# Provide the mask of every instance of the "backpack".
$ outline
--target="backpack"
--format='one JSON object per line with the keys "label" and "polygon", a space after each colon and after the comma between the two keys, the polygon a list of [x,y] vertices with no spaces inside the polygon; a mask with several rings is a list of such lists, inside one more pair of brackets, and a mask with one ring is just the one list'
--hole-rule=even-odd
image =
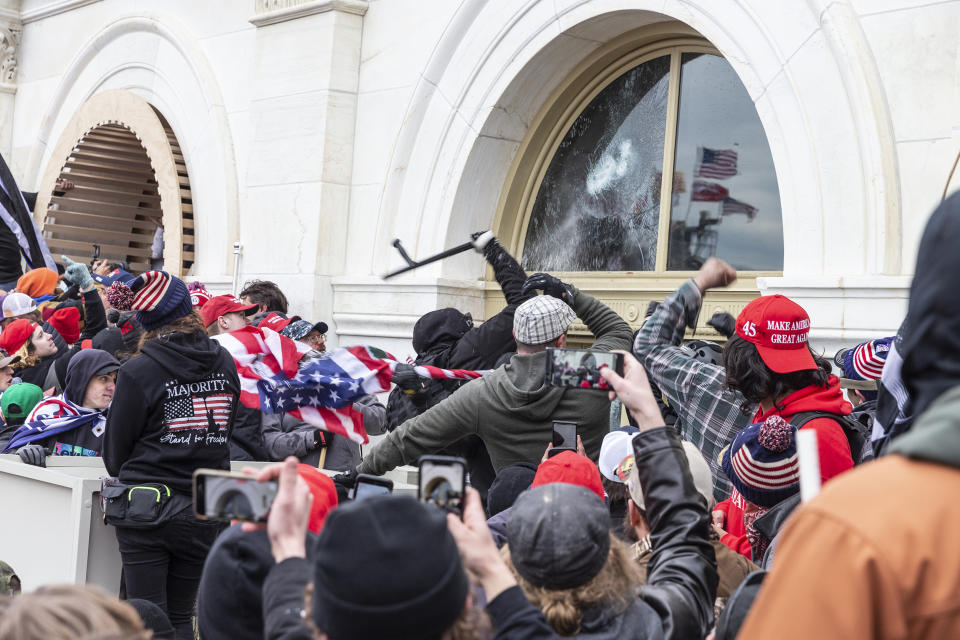
{"label": "backpack", "polygon": [[845,416],[826,411],[809,411],[795,414],[789,422],[799,430],[812,420],[820,418],[828,418],[834,421],[841,427],[849,445],[854,466],[869,461],[873,457],[870,453],[870,433],[865,425],[850,416]]}

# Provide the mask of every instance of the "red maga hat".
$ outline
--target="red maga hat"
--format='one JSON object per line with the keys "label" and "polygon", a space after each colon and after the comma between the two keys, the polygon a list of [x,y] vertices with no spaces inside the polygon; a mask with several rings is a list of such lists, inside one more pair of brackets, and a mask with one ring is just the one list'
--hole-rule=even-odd
{"label": "red maga hat", "polygon": [[234,312],[243,312],[247,315],[252,315],[257,308],[256,304],[245,305],[241,300],[232,295],[221,295],[212,298],[204,304],[200,311],[203,319],[204,326],[208,327],[215,322],[223,315]]}
{"label": "red maga hat", "polygon": [[776,373],[784,374],[799,371],[817,369],[817,365],[808,347],[807,340],[810,327],[809,316],[801,306],[783,295],[762,296],[749,303],[738,316],[736,323],[736,332],[738,336],[754,344],[766,366]]}

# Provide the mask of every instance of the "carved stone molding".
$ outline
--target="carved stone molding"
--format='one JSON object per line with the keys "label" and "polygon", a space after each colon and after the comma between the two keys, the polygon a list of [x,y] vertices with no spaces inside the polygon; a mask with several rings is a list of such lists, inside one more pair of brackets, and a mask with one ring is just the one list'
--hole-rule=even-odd
{"label": "carved stone molding", "polygon": [[17,24],[8,24],[0,23],[0,88],[8,88],[12,87],[16,84],[17,62],[21,33],[21,27]]}
{"label": "carved stone molding", "polygon": [[367,0],[256,0],[255,9],[255,15],[248,21],[256,26],[260,27],[305,17],[311,15],[333,11],[338,11],[362,16],[366,13],[368,6]]}

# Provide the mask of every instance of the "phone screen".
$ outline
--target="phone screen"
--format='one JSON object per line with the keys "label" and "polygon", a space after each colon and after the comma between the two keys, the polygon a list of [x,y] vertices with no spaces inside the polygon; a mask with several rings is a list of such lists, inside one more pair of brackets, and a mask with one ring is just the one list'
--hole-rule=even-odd
{"label": "phone screen", "polygon": [[462,516],[465,495],[466,467],[465,461],[459,458],[445,458],[437,456],[421,460],[419,470],[419,486],[418,491],[420,500],[434,505],[448,512]]}
{"label": "phone screen", "polygon": [[568,450],[572,450],[576,451],[577,447],[576,440],[576,423],[560,421],[553,421],[553,428],[552,444],[554,449],[558,448]]}
{"label": "phone screen", "polygon": [[195,511],[198,517],[215,520],[258,522],[265,522],[269,511],[278,489],[277,481],[258,482],[248,476],[226,475],[215,473],[205,473],[201,470],[195,475],[194,486]]}
{"label": "phone screen", "polygon": [[358,480],[354,490],[353,500],[359,500],[378,495],[386,495],[392,492],[391,487],[381,484],[375,484]]}
{"label": "phone screen", "polygon": [[605,379],[599,374],[601,370],[608,367],[622,375],[623,371],[623,361],[622,354],[609,352],[574,349],[548,348],[546,362],[546,383],[552,386],[583,389],[610,390],[609,386]]}

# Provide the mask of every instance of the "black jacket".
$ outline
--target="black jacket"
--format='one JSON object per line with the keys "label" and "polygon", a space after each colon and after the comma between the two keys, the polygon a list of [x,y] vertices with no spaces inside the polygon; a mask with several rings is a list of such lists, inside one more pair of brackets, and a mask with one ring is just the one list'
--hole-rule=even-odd
{"label": "black jacket", "polygon": [[[654,553],[649,565],[647,584],[639,590],[639,597],[655,614],[660,626],[652,634],[636,633],[637,638],[657,637],[655,632],[662,629],[662,637],[671,640],[706,637],[713,625],[713,609],[718,579],[714,551],[709,539],[710,523],[704,499],[696,492],[679,438],[670,426],[639,433],[633,441],[636,466],[643,491]],[[502,593],[487,606],[498,639],[552,640],[560,638],[547,624],[541,612],[523,598],[518,587]],[[581,638],[602,638],[617,625],[614,617],[607,617],[608,625],[603,628],[590,628]]]}
{"label": "black jacket", "polygon": [[119,372],[108,421],[103,450],[104,463],[109,474],[129,483],[156,482],[167,484],[171,489],[188,494],[192,491],[191,480],[194,470],[200,468],[229,469],[230,453],[228,442],[237,412],[240,384],[233,358],[218,343],[198,332],[188,334],[179,333],[149,341],[143,345],[141,354],[124,363]]}
{"label": "black jacket", "polygon": [[[526,274],[520,265],[495,239],[487,245],[484,253],[505,296],[507,304],[504,309],[474,329],[470,318],[453,308],[440,309],[426,314],[418,320],[414,328],[412,343],[417,353],[416,363],[448,368],[482,370],[495,368],[500,357],[517,349],[513,335],[513,319],[516,308],[534,293],[522,294],[521,290],[526,279]],[[415,396],[410,396],[397,389],[390,393],[387,406],[388,429],[392,430],[407,420],[417,416],[443,400],[466,381],[427,380],[424,392]]]}
{"label": "black jacket", "polygon": [[268,574],[263,584],[264,640],[312,640],[314,636],[304,623],[304,593],[307,585],[312,579],[312,566],[306,558],[288,558],[282,562],[274,565]]}

